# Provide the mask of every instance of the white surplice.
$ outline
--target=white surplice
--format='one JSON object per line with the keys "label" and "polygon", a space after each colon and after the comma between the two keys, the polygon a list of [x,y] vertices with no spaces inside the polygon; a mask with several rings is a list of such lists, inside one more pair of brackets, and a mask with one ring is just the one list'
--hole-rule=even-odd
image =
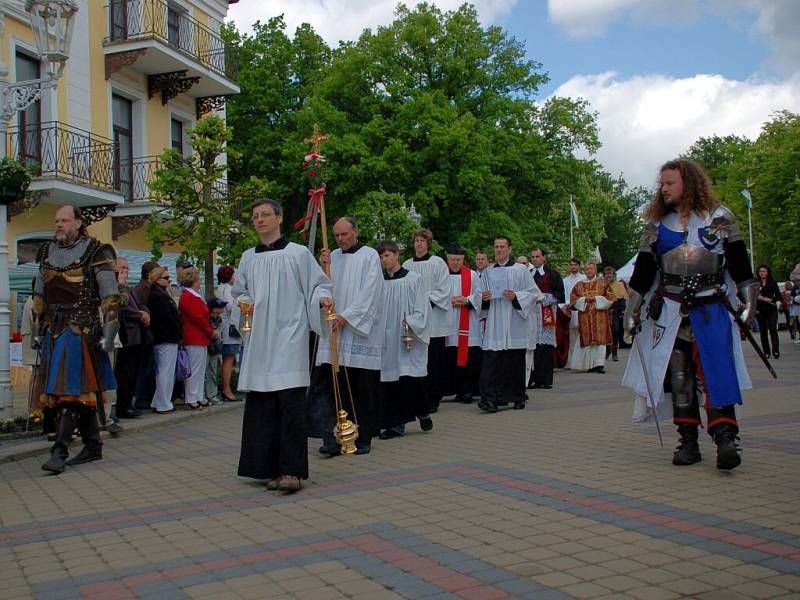
{"label": "white surplice", "polygon": [[[563,278],[565,297],[566,302],[558,305],[562,310],[570,304],[569,300],[572,289],[578,282],[586,280],[586,275],[582,273],[578,273],[574,275],[570,274]],[[578,326],[578,312],[573,310],[570,320],[570,328],[575,330]]]}
{"label": "white surplice", "polygon": [[[465,309],[469,311],[469,331],[468,346],[482,346],[482,328],[480,323],[482,298],[482,286],[480,277],[476,271],[470,269],[471,277],[471,286],[469,295],[467,296],[470,306],[461,308],[455,308],[450,312],[448,329],[450,332],[446,339],[446,347],[458,347],[458,333],[461,311]],[[450,273],[451,297],[462,296],[461,281],[461,273],[455,274]]]}
{"label": "white surplice", "polygon": [[[380,381],[385,382],[397,381],[401,376],[422,377],[427,376],[427,360],[429,336],[427,332],[428,319],[431,312],[428,296],[422,285],[421,277],[416,273],[401,269],[394,277],[385,279],[383,288],[385,317],[384,329],[385,333]],[[404,319],[407,323],[414,339],[409,350],[404,349],[401,339],[401,323]]]}
{"label": "white surplice", "polygon": [[[366,246],[361,246],[357,251],[344,253],[338,248],[331,253],[331,267],[336,313],[347,321],[347,326],[337,332],[339,356],[339,364],[343,366],[380,371],[384,335],[383,322],[383,275],[378,254],[375,250]],[[321,339],[318,350],[317,364],[331,363],[330,345],[327,340]]]}
{"label": "white surplice", "polygon": [[497,351],[515,349],[528,349],[532,329],[531,312],[537,300],[543,296],[527,268],[520,264],[515,263],[510,266],[495,266],[490,268],[505,268],[508,272],[508,288],[515,292],[519,308],[515,308],[512,301],[505,298],[490,299],[489,310],[485,311],[486,317],[485,331],[482,346],[484,350]]}
{"label": "white surplice", "polygon": [[332,298],[331,284],[306,246],[289,243],[285,248],[256,253],[254,248],[248,249],[242,256],[231,293],[235,300],[246,296],[253,303],[251,332],[243,337],[244,349],[238,383],[238,390],[265,392],[309,386],[309,329],[322,334],[323,313],[319,306],[321,298]]}
{"label": "white surplice", "polygon": [[429,256],[423,260],[411,258],[405,261],[402,265],[404,269],[419,274],[422,279],[422,285],[429,297],[432,308],[429,319],[428,331],[431,338],[443,337],[449,334],[449,317],[452,312],[450,303],[451,291],[449,268],[442,258],[436,256]]}

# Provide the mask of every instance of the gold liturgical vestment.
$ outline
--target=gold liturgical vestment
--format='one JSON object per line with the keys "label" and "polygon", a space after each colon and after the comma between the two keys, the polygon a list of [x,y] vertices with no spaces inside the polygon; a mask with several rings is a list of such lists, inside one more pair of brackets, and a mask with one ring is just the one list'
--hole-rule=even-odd
{"label": "gold liturgical vestment", "polygon": [[579,311],[579,322],[580,344],[583,348],[592,345],[607,345],[611,340],[610,324],[608,311],[616,298],[611,288],[602,277],[598,276],[591,280],[578,281],[573,288],[570,295],[570,304]]}

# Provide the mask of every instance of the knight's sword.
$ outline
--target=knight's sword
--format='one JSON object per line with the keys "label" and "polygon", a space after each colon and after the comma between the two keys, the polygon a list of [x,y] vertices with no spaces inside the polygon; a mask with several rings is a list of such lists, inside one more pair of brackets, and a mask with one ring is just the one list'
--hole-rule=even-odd
{"label": "knight's sword", "polygon": [[654,419],[661,447],[664,448],[663,436],[660,428],[659,419],[656,407],[656,402],[646,364],[639,340],[641,336],[637,334],[634,337],[633,344],[636,348],[638,356],[644,377],[650,406],[653,411]]}

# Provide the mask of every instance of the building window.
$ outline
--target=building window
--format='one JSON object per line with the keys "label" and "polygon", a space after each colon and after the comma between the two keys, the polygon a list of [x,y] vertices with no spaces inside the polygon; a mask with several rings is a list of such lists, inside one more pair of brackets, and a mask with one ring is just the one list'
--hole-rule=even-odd
{"label": "building window", "polygon": [[[18,146],[16,150],[18,159],[29,166],[41,163],[41,99],[31,104],[27,109],[18,112],[18,125],[19,129]],[[40,78],[40,61],[22,52],[17,52],[15,57],[16,77],[17,81],[31,80]]]}
{"label": "building window", "polygon": [[171,121],[171,147],[179,152],[183,157],[183,129],[184,125],[182,121],[178,119],[172,118]]}
{"label": "building window", "polygon": [[36,262],[39,251],[42,245],[50,241],[51,238],[28,238],[17,242],[17,264],[23,264]]}
{"label": "building window", "polygon": [[110,21],[109,25],[110,31],[110,39],[115,40],[126,39],[128,32],[128,0],[112,0],[110,4],[110,9],[109,13]]}
{"label": "building window", "polygon": [[114,174],[115,188],[122,193],[126,200],[131,198],[133,177],[133,101],[116,94],[112,94],[112,113],[113,139],[115,147]]}

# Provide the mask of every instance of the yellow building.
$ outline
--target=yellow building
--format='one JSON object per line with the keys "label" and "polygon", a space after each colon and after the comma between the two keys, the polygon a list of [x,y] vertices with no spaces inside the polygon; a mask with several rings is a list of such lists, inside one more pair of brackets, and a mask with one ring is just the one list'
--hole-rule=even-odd
{"label": "yellow building", "polygon": [[[6,137],[6,154],[40,169],[30,188],[35,199],[35,207],[9,206],[8,240],[10,268],[33,261],[39,244],[52,236],[55,206],[69,204],[110,213],[90,228],[92,234],[122,250],[150,250],[144,234],[146,221],[152,210],[147,183],[152,180],[157,157],[168,147],[189,151],[186,132],[206,113],[224,114],[225,97],[238,93],[236,55],[226,45],[219,33],[229,5],[238,0],[76,0],[78,5],[69,59],[55,90],[46,90],[40,100],[11,118]],[[7,66],[9,82],[35,79],[44,75],[23,0],[0,0],[0,10],[6,21],[0,45],[0,60]]]}

